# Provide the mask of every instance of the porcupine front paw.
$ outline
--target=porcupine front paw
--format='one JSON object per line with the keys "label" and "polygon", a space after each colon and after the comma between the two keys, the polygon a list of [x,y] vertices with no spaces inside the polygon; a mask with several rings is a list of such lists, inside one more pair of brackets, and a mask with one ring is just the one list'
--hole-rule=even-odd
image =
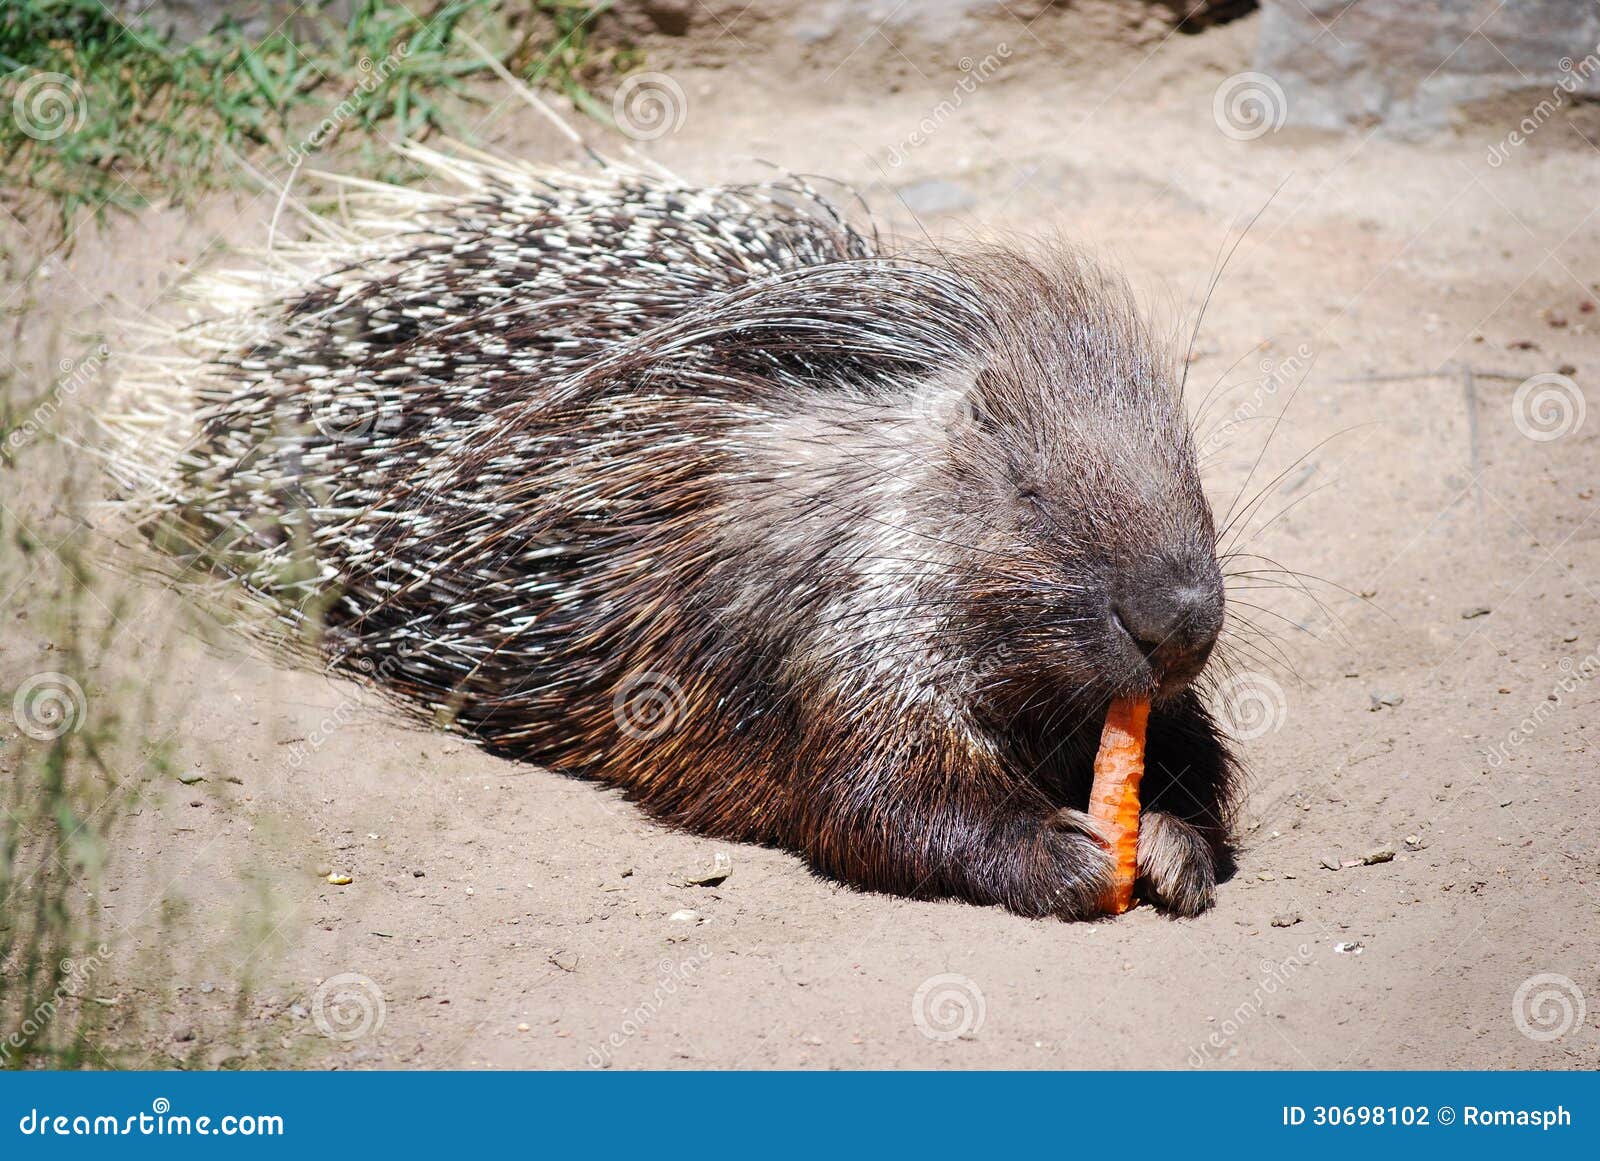
{"label": "porcupine front paw", "polygon": [[1024,914],[1072,919],[1090,918],[1104,913],[1106,900],[1114,879],[1114,861],[1103,838],[1101,824],[1080,810],[1061,808],[1048,817],[1039,837],[1044,857],[1043,872],[1026,906],[1012,908]]}
{"label": "porcupine front paw", "polygon": [[1193,916],[1209,908],[1214,903],[1217,871],[1216,856],[1207,840],[1196,827],[1172,815],[1159,811],[1145,811],[1140,819],[1137,853],[1137,893],[1160,908],[1180,916]]}

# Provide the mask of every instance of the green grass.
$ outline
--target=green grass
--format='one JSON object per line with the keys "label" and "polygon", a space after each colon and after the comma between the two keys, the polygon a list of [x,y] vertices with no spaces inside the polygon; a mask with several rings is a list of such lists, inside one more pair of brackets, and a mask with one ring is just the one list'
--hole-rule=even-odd
{"label": "green grass", "polygon": [[183,200],[226,179],[232,157],[271,150],[281,158],[315,153],[354,136],[376,171],[389,155],[382,143],[440,133],[469,136],[463,113],[482,98],[491,69],[466,38],[481,42],[508,69],[528,82],[564,92],[588,113],[605,118],[605,108],[589,92],[593,82],[630,64],[627,49],[597,47],[593,32],[611,0],[450,0],[407,7],[385,0],[360,0],[347,22],[335,23],[313,2],[290,24],[254,40],[230,19],[194,43],[174,44],[145,24],[124,25],[96,0],[8,0],[0,9],[0,156],[9,177],[58,204],[67,222],[84,210],[131,209],[160,200]]}

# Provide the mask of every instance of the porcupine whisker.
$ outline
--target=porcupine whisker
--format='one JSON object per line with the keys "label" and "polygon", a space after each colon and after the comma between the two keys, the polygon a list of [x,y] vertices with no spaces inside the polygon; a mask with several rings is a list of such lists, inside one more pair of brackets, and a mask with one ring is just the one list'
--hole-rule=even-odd
{"label": "porcupine whisker", "polygon": [[[1283,567],[1271,558],[1257,553],[1230,553],[1230,559],[1252,558],[1261,560],[1274,566],[1268,569],[1238,570],[1225,573],[1225,578],[1240,576],[1265,578],[1276,574],[1293,578],[1293,584],[1287,581],[1276,582],[1293,591],[1301,593],[1313,601],[1320,600],[1309,587],[1310,583],[1323,584],[1366,605],[1372,610],[1392,619],[1392,614],[1355,590],[1325,577]],[[1324,611],[1332,618],[1333,612],[1324,606]]]}
{"label": "porcupine whisker", "polygon": [[[1362,423],[1334,432],[1318,441],[1265,483],[1244,507],[1235,512],[1230,507],[1230,516],[1218,531],[1216,537],[1219,552],[1225,555],[1233,547],[1232,540],[1225,546],[1221,540],[1236,528],[1247,525],[1251,515],[1270,493],[1272,488],[1286,478],[1288,474],[1304,463],[1312,455],[1333,441],[1369,424]],[[1268,439],[1276,432],[1278,425],[1276,421]],[[1241,487],[1240,495],[1235,498],[1236,506],[1245,489]],[[1261,463],[1258,455],[1256,467]],[[1276,418],[1281,422],[1282,415]],[[1264,443],[1262,454],[1266,451]]]}
{"label": "porcupine whisker", "polygon": [[[1244,380],[1237,384],[1228,384],[1227,379],[1239,366],[1254,353],[1254,349],[1246,349],[1227,367],[1218,376],[1202,398],[1201,403],[1191,417],[1191,423],[1196,431],[1200,430],[1215,399],[1220,398],[1222,390],[1244,385],[1256,380]],[[1210,441],[1210,431],[1199,442],[1203,446]]]}
{"label": "porcupine whisker", "polygon": [[1231,680],[1247,680],[1249,675],[1240,671],[1232,664],[1232,655],[1236,653],[1251,660],[1255,665],[1268,670],[1276,669],[1288,674],[1297,684],[1303,684],[1303,678],[1290,657],[1281,650],[1263,642],[1233,636],[1226,644],[1221,653],[1220,661],[1222,670]]}
{"label": "porcupine whisker", "polygon": [[1283,405],[1273,419],[1273,423],[1239,489],[1220,522],[1224,533],[1232,525],[1235,511],[1271,446],[1288,413],[1309,375],[1309,366],[1295,383]]}
{"label": "porcupine whisker", "polygon": [[[1189,341],[1186,346],[1183,367],[1178,386],[1180,398],[1186,389],[1188,369],[1192,364],[1193,351],[1212,297],[1234,255],[1257,223],[1274,202],[1288,181],[1286,176],[1246,223],[1230,246],[1225,235],[1223,243],[1219,246],[1220,262],[1213,259],[1213,271],[1196,317]],[[1227,245],[1226,254],[1222,254],[1222,245]]]}
{"label": "porcupine whisker", "polygon": [[1315,638],[1316,634],[1304,625],[1278,611],[1262,605],[1242,600],[1234,600],[1230,602],[1238,607],[1252,610],[1282,622],[1295,631]]}

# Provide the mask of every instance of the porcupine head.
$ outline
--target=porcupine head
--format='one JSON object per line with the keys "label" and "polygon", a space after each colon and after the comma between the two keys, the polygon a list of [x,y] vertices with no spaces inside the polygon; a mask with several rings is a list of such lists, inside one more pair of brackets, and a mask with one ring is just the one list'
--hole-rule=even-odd
{"label": "porcupine head", "polygon": [[940,591],[919,594],[929,607],[943,606],[946,641],[956,645],[975,693],[1001,721],[1042,699],[1066,700],[1080,722],[1095,722],[1114,696],[1145,695],[1159,702],[1184,690],[1199,674],[1223,625],[1224,594],[1211,511],[1201,487],[1193,440],[1169,353],[1143,322],[1125,285],[1068,254],[1035,261],[1001,257],[978,261],[973,275],[988,309],[967,361],[948,366],[918,386],[912,405],[919,448],[906,456],[928,502],[907,509],[919,556],[940,556]]}

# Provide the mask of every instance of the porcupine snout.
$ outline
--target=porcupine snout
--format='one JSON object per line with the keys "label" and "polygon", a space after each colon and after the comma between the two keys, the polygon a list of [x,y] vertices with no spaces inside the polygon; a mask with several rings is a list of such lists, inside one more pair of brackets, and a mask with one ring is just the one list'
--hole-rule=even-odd
{"label": "porcupine snout", "polygon": [[1162,695],[1177,693],[1201,672],[1222,627],[1224,602],[1223,587],[1218,566],[1211,552],[1187,552],[1175,555],[1151,555],[1121,568],[1110,587],[1110,618],[1126,644],[1132,662],[1148,665]]}

